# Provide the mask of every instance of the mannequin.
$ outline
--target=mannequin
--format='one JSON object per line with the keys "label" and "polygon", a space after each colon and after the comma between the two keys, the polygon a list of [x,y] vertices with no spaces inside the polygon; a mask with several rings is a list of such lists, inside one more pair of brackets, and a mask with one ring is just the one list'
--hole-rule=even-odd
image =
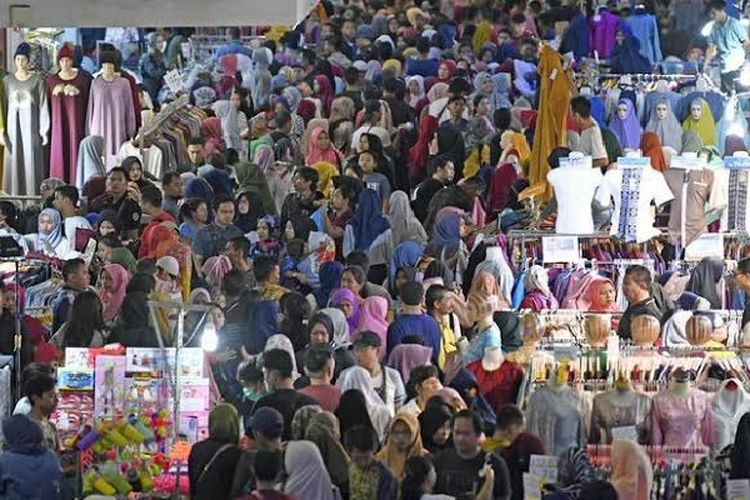
{"label": "mannequin", "polygon": [[110,52],[103,52],[100,57],[102,64],[102,74],[93,81],[89,97],[87,116],[88,135],[99,135],[105,139],[106,165],[107,169],[111,169],[115,164],[117,154],[123,142],[134,135],[136,128],[135,114],[130,86],[127,80],[119,76],[115,70],[115,55]]}
{"label": "mannequin", "polygon": [[502,350],[495,346],[487,346],[484,350],[483,357],[467,365],[466,369],[476,376],[481,394],[485,397],[495,412],[507,404],[517,404],[519,390],[524,378],[523,368],[519,364],[504,360]]}
{"label": "mannequin", "polygon": [[638,442],[647,443],[649,418],[651,410],[651,399],[644,394],[639,393],[634,390],[625,372],[620,372],[613,389],[595,396],[591,416],[591,427],[589,440],[591,444],[610,444],[616,438],[632,438],[637,437]]}
{"label": "mannequin", "polygon": [[4,190],[11,195],[30,195],[37,194],[42,180],[46,177],[46,164],[43,148],[47,143],[50,123],[46,92],[43,78],[29,70],[30,44],[22,43],[17,48],[15,54],[16,71],[12,74],[7,75],[3,81],[5,93],[4,98],[4,105],[7,115],[3,132],[3,144],[6,148],[5,163]]}
{"label": "mannequin", "polygon": [[589,347],[597,349],[602,349],[606,347],[611,328],[611,320],[609,315],[604,315],[596,314],[587,316],[584,321],[584,328]]}
{"label": "mannequin", "polygon": [[[533,364],[538,365],[535,361],[539,360],[539,365],[543,366],[547,363],[554,363],[554,357],[549,352],[539,351],[536,348],[537,344],[546,333],[546,328],[539,316],[534,313],[530,313],[523,316],[521,320],[523,335],[523,345],[517,350],[507,355],[507,359],[525,366]],[[533,378],[540,379],[539,374],[535,373]]]}
{"label": "mannequin", "polygon": [[704,391],[692,389],[689,375],[684,369],[678,368],[672,373],[668,388],[656,394],[653,399],[653,410],[651,414],[651,444],[656,445],[662,445],[676,447],[710,446],[715,438],[713,419],[709,397]]}
{"label": "mannequin", "polygon": [[594,224],[590,201],[601,184],[603,177],[599,169],[591,169],[592,162],[591,157],[585,157],[579,153],[571,153],[569,157],[572,161],[568,161],[569,166],[564,166],[562,161],[559,168],[554,168],[547,173],[547,179],[552,186],[554,190],[558,206],[558,215],[555,228],[556,233],[567,234],[590,234],[594,232]]}
{"label": "mannequin", "polygon": [[50,176],[61,179],[68,184],[75,182],[78,151],[81,140],[85,137],[86,115],[91,79],[88,74],[73,67],[74,51],[70,46],[64,45],[58,53],[58,64],[61,70],[56,74],[49,76],[47,80],[47,91],[50,98],[51,108],[51,137],[50,160]]}
{"label": "mannequin", "polygon": [[711,336],[713,332],[713,326],[711,320],[707,316],[699,315],[693,315],[688,321],[686,327],[686,336],[691,345],[696,346],[703,346],[711,340]]}
{"label": "mannequin", "polygon": [[737,429],[741,417],[750,410],[750,396],[737,378],[732,378],[723,381],[720,388],[717,392],[712,403],[712,408],[715,424],[715,433],[714,450],[718,452],[734,442]]}
{"label": "mannequin", "polygon": [[567,370],[563,364],[557,369],[551,371],[550,379],[544,387],[534,392],[529,398],[527,414],[527,427],[529,432],[540,437],[548,454],[553,455],[559,455],[573,446],[578,447],[583,443],[584,431],[582,419],[580,395],[566,383]]}
{"label": "mannequin", "polygon": [[640,347],[652,347],[658,339],[660,334],[660,324],[658,319],[649,315],[639,315],[632,319],[631,326],[631,337],[634,343]]}

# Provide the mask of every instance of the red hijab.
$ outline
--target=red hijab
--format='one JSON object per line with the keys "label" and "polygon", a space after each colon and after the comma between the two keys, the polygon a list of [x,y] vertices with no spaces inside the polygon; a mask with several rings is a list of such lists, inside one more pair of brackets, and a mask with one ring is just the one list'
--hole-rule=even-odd
{"label": "red hijab", "polygon": [[225,147],[224,141],[222,136],[221,123],[220,119],[217,117],[209,117],[202,121],[201,132],[204,143],[204,151],[207,157],[208,156],[214,153],[221,153]]}
{"label": "red hijab", "polygon": [[429,144],[437,130],[439,123],[437,118],[429,114],[425,114],[420,117],[418,138],[416,143],[409,150],[407,167],[410,185],[415,185],[424,178],[429,154]]}
{"label": "red hijab", "polygon": [[330,115],[331,105],[333,98],[333,91],[329,78],[323,75],[318,75],[313,79],[318,85],[318,90],[317,97],[321,100],[323,113],[326,118]]}
{"label": "red hijab", "polygon": [[439,79],[440,82],[444,82],[446,83],[450,81],[454,76],[456,72],[456,66],[457,68],[456,62],[452,60],[447,59],[440,62],[440,66],[444,65],[448,68],[449,74],[448,79]]}
{"label": "red hijab", "polygon": [[651,165],[653,169],[664,173],[668,168],[659,138],[654,132],[645,132],[641,139],[641,144],[642,156],[651,158]]}

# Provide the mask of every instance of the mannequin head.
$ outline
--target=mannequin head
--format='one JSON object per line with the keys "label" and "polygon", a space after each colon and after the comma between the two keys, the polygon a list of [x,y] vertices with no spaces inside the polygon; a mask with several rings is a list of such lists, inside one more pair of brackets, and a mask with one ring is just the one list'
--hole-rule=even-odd
{"label": "mannequin head", "polygon": [[606,346],[610,331],[610,319],[608,315],[590,315],[585,318],[584,327],[587,340],[589,344],[592,348],[602,348]]}
{"label": "mannequin head", "polygon": [[28,57],[27,57],[23,55],[16,55],[15,59],[15,63],[17,70],[26,71],[28,71],[28,67],[29,61]]}
{"label": "mannequin head", "polygon": [[631,336],[633,340],[638,346],[645,347],[651,347],[658,340],[660,333],[660,325],[659,321],[656,317],[648,315],[639,315],[632,320],[631,327]]}
{"label": "mannequin head", "polygon": [[628,109],[627,104],[621,101],[620,101],[617,106],[617,113],[618,117],[620,120],[624,120],[627,118],[628,114]]}
{"label": "mannequin head", "polygon": [[535,314],[531,313],[524,316],[522,320],[523,334],[524,335],[523,342],[527,345],[534,345],[541,339],[544,334],[544,326],[539,316]]}
{"label": "mannequin head", "polygon": [[711,320],[707,316],[701,315],[693,315],[688,321],[686,325],[686,336],[691,345],[698,346],[703,346],[710,340],[713,332],[713,326]]}
{"label": "mannequin head", "polygon": [[669,110],[668,109],[668,104],[665,102],[660,102],[656,107],[656,115],[659,120],[664,120],[667,118]]}
{"label": "mannequin head", "polygon": [[700,120],[702,113],[702,106],[701,101],[696,99],[691,102],[690,109],[690,113],[693,120]]}
{"label": "mannequin head", "polygon": [[102,64],[102,72],[104,77],[108,79],[114,77],[115,73],[115,65],[116,64],[107,62]]}
{"label": "mannequin head", "polygon": [[74,65],[73,59],[67,57],[59,59],[59,64],[61,71],[65,72],[69,72],[74,68],[73,63]]}
{"label": "mannequin head", "polygon": [[24,72],[28,71],[28,67],[31,53],[31,46],[27,43],[23,41],[16,49],[14,55],[14,59],[16,70]]}

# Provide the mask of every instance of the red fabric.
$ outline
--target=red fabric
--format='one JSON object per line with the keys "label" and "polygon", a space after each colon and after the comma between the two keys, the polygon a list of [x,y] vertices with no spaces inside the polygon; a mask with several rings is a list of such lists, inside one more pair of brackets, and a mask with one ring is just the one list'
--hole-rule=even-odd
{"label": "red fabric", "polygon": [[487,399],[493,410],[497,412],[500,408],[508,404],[516,404],[517,397],[519,389],[524,377],[523,367],[519,364],[505,360],[498,369],[490,372],[485,370],[481,359],[468,364],[466,369],[475,375],[479,385],[480,393]]}
{"label": "red fabric", "polygon": [[[156,232],[156,228],[161,227],[162,222],[176,222],[173,216],[166,212],[162,211],[157,214],[149,223],[142,233],[138,254],[139,259],[147,257],[154,257],[154,253],[156,245],[162,239],[154,237],[155,233],[158,237],[158,232]],[[169,231],[165,228],[166,231]]]}
{"label": "red fabric", "polygon": [[652,132],[645,132],[641,139],[641,148],[643,157],[649,157],[651,161],[651,168],[660,172],[664,172],[668,169],[664,156],[661,144],[658,136]]}
{"label": "red fabric", "polygon": [[307,123],[315,117],[316,110],[315,105],[311,100],[307,99],[302,99],[297,107],[296,113]]}
{"label": "red fabric", "polygon": [[571,113],[568,113],[566,119],[566,129],[569,131],[573,131],[579,134],[581,133],[581,128],[575,122],[572,118],[572,117]]}
{"label": "red fabric", "polygon": [[506,162],[494,170],[491,177],[487,204],[487,209],[490,214],[496,214],[502,211],[507,205],[512,186],[519,177],[514,166],[510,163]]}
{"label": "red fabric", "polygon": [[456,62],[452,60],[447,59],[442,61],[441,60],[440,66],[444,65],[448,68],[449,72],[449,77],[446,79],[439,79],[439,81],[447,83],[452,79],[456,72],[456,66],[457,68]]}
{"label": "red fabric", "polygon": [[429,114],[425,114],[420,118],[419,127],[419,133],[417,141],[408,152],[408,162],[407,167],[410,184],[413,186],[419,183],[425,176],[428,158],[429,158],[429,144],[437,130],[439,123],[437,118]]}
{"label": "red fabric", "polygon": [[135,118],[136,126],[136,130],[140,129],[141,125],[141,104],[140,91],[134,77],[124,70],[120,72],[121,76],[127,79],[130,86],[133,103]]}
{"label": "red fabric", "polygon": [[318,91],[316,95],[321,101],[323,109],[323,113],[326,117],[330,115],[331,105],[333,98],[333,90],[329,79],[324,75],[317,75],[314,79],[318,86]]}
{"label": "red fabric", "polygon": [[222,134],[221,123],[220,119],[216,117],[210,117],[203,120],[201,127],[201,132],[204,143],[204,152],[207,157],[214,153],[221,153],[225,146]]}

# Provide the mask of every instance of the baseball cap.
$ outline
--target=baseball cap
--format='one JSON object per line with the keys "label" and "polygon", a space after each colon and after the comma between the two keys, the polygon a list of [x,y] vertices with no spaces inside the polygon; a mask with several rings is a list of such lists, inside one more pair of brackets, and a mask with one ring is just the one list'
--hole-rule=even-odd
{"label": "baseball cap", "polygon": [[167,271],[170,275],[175,276],[179,276],[179,265],[177,261],[174,257],[170,256],[164,256],[157,260],[156,265],[157,268]]}
{"label": "baseball cap", "polygon": [[353,63],[353,67],[357,69],[358,71],[362,72],[366,72],[367,70],[367,65],[366,61],[358,60]]}
{"label": "baseball cap", "polygon": [[353,345],[355,347],[381,347],[381,340],[379,336],[375,333],[366,329],[365,331],[360,332],[358,336]]}
{"label": "baseball cap", "polygon": [[259,432],[264,434],[277,433],[283,432],[284,425],[284,421],[283,417],[279,411],[270,407],[262,407],[255,412],[250,421],[250,427],[255,432]]}

